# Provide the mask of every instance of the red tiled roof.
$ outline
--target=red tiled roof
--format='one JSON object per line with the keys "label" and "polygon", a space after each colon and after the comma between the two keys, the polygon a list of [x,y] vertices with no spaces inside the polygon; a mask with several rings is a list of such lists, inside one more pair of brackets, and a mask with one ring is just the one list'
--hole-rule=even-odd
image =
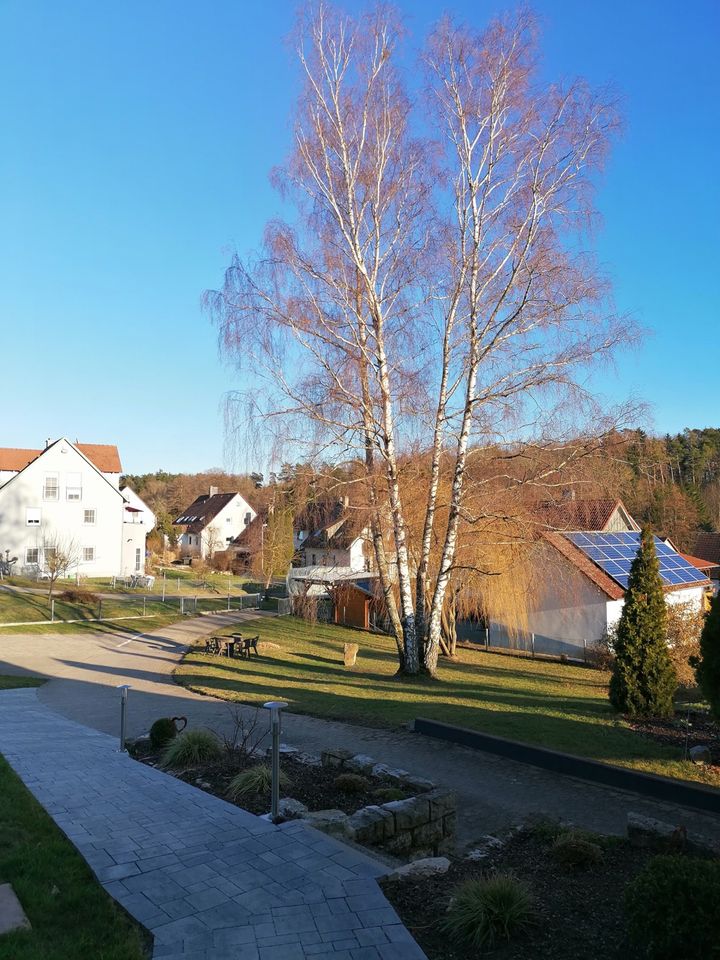
{"label": "red tiled roof", "polygon": [[[117,446],[100,444],[83,444],[79,443],[74,445],[103,473],[122,473],[122,467]],[[0,470],[19,472],[45,451],[42,449],[0,448]]]}
{"label": "red tiled roof", "polygon": [[547,502],[541,505],[550,526],[560,529],[572,530],[595,531],[605,531],[616,509],[620,508],[633,524],[634,520],[620,499],[603,499],[571,500],[559,502]]}
{"label": "red tiled roof", "polygon": [[701,532],[697,535],[693,549],[693,554],[697,557],[720,564],[720,533]]}
{"label": "red tiled roof", "polygon": [[683,553],[679,554],[689,563],[701,571],[706,571],[714,568],[720,566],[720,561],[714,561],[701,558],[691,555]]}

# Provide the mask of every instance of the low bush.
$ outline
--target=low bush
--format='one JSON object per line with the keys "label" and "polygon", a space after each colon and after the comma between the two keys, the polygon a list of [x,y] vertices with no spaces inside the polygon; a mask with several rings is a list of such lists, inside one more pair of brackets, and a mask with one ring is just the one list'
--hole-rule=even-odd
{"label": "low bush", "polygon": [[717,916],[720,902],[720,861],[663,855],[655,857],[627,886],[625,892],[625,908],[629,940],[641,956],[650,960],[709,960],[720,957],[720,921]]}
{"label": "low bush", "polygon": [[373,791],[373,797],[380,803],[385,803],[405,799],[406,795],[404,791],[396,787],[383,787]]}
{"label": "low bush", "polygon": [[223,754],[223,748],[216,735],[210,731],[200,729],[198,730],[190,730],[177,736],[167,746],[162,758],[162,766],[168,768],[179,768],[190,767],[202,762],[220,759]]}
{"label": "low bush", "polygon": [[533,920],[533,902],[527,885],[510,873],[498,873],[481,879],[467,881],[457,891],[449,907],[443,926],[446,932],[457,945],[477,951],[491,950],[502,940],[509,940],[512,936],[525,930]]}
{"label": "low bush", "polygon": [[569,831],[557,837],[551,848],[551,855],[554,860],[566,866],[579,867],[586,867],[599,863],[603,858],[603,851],[599,845],[573,831]]}
{"label": "low bush", "polygon": [[[238,774],[233,778],[228,786],[226,796],[232,800],[238,800],[252,796],[269,794],[272,782],[272,772],[270,767],[264,764],[257,764]],[[286,773],[280,770],[280,790],[286,790],[290,785],[290,780]]]}
{"label": "low bush", "polygon": [[91,591],[83,588],[67,588],[58,595],[58,599],[71,603],[81,604],[91,606],[96,606],[99,602],[99,596]]}
{"label": "low bush", "polygon": [[338,790],[348,793],[353,793],[357,794],[362,793],[368,790],[370,786],[368,779],[361,775],[354,773],[342,773],[335,778],[334,785]]}
{"label": "low bush", "polygon": [[153,749],[159,750],[166,746],[171,740],[175,738],[178,732],[175,722],[175,718],[162,717],[155,721],[151,727],[149,732],[150,742]]}

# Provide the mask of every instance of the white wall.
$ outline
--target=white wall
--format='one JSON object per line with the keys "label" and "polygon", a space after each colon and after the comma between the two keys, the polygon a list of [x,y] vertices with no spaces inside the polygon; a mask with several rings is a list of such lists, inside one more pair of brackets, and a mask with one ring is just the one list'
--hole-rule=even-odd
{"label": "white wall", "polygon": [[[90,576],[110,576],[120,572],[124,502],[117,490],[66,441],[62,440],[50,446],[35,461],[0,488],[0,548],[19,558],[14,568],[19,571],[26,565],[26,550],[35,548],[39,550],[40,567],[43,566],[43,542],[54,536],[73,543],[77,560],[70,572]],[[44,483],[49,474],[57,479],[57,499],[49,499]],[[84,559],[85,548],[94,550],[93,560]],[[86,522],[85,511],[94,510],[93,522]],[[30,519],[39,518],[40,522],[28,524],[28,510],[34,511]]]}
{"label": "white wall", "polygon": [[[257,515],[255,511],[240,494],[236,494],[234,498],[204,527],[202,532],[198,534],[185,531],[178,540],[181,550],[186,550],[205,559],[212,552],[218,552],[226,549],[229,541],[238,536]],[[214,538],[211,532],[213,528],[216,532]]]}

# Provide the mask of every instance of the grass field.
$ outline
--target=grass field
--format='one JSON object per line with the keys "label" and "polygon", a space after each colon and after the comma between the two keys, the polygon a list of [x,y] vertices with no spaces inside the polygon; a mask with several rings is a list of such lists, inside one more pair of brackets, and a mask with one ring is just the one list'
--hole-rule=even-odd
{"label": "grass field", "polygon": [[[391,639],[330,625],[312,624],[292,617],[251,621],[243,625],[243,633],[258,633],[261,639],[279,645],[250,661],[209,657],[194,647],[176,671],[176,681],[200,692],[247,703],[261,703],[271,699],[287,700],[292,711],[379,727],[396,727],[421,716],[644,771],[720,786],[720,781],[702,768],[679,758],[677,752],[639,735],[612,711],[607,700],[607,674],[587,668],[461,649],[457,662],[440,661],[439,680],[394,680],[397,664]],[[343,642],[358,642],[360,649],[356,668],[343,667]]]}
{"label": "grass field", "polygon": [[41,686],[46,681],[40,678],[24,676],[20,676],[0,675],[0,691],[2,690]]}
{"label": "grass field", "polygon": [[100,960],[143,960],[149,956],[149,938],[145,931],[131,920],[114,902],[95,879],[86,863],[20,781],[4,759],[0,756],[0,883],[11,883],[30,921],[32,929],[8,933],[0,937],[0,960],[65,960],[86,958]]}

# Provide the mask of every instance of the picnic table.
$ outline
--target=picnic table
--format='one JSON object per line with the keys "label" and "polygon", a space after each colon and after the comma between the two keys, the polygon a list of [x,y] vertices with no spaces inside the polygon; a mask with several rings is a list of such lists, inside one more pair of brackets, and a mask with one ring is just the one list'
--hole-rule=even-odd
{"label": "picnic table", "polygon": [[249,659],[252,651],[259,657],[258,644],[260,636],[245,637],[241,634],[236,633],[229,636],[213,636],[205,640],[205,653],[216,656],[226,656],[230,658],[244,658]]}

